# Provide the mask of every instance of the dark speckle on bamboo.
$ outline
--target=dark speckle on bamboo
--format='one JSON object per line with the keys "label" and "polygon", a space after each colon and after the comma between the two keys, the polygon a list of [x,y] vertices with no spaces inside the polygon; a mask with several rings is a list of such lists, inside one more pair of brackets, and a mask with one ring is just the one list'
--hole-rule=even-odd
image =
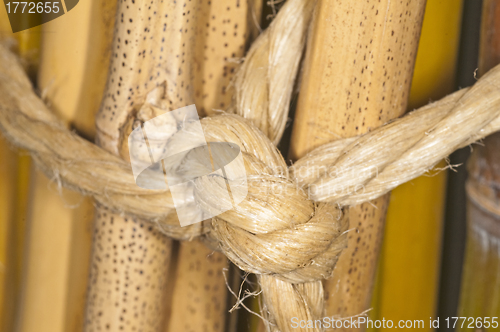
{"label": "dark speckle on bamboo", "polygon": [[159,331],[164,321],[157,317],[163,317],[165,308],[165,301],[166,277],[170,259],[171,241],[149,224],[132,218],[117,216],[100,205],[95,218],[94,240],[94,251],[92,257],[87,309],[85,326],[87,331],[97,331],[104,330],[117,331],[121,330],[132,331]]}

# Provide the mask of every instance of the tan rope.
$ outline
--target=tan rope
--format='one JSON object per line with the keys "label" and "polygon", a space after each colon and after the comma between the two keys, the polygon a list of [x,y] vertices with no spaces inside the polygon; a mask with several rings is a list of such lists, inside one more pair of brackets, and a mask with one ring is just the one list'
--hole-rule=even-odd
{"label": "tan rope", "polygon": [[238,71],[235,78],[235,101],[231,111],[249,120],[268,136],[275,145],[279,143],[286,126],[291,95],[306,40],[306,36],[316,1],[295,0],[287,2],[281,9],[279,14],[253,44],[247,54],[244,62]]}
{"label": "tan rope", "polygon": [[[237,95],[234,112],[249,117],[253,124],[237,115],[225,114],[201,119],[208,141],[231,142],[239,145],[243,153],[249,184],[249,195],[238,207],[207,222],[180,228],[169,192],[145,190],[136,186],[129,164],[67,130],[37,96],[16,57],[5,47],[0,45],[0,129],[13,143],[30,151],[37,165],[51,178],[60,184],[93,196],[101,203],[114,210],[157,222],[167,235],[181,240],[204,234],[210,243],[217,243],[227,256],[244,270],[260,274],[260,281],[264,294],[265,313],[273,331],[289,331],[291,316],[306,319],[319,318],[323,312],[323,298],[320,280],[329,277],[341,250],[346,244],[344,236],[347,224],[341,207],[359,204],[382,195],[398,185],[423,174],[454,150],[484,137],[500,128],[500,95],[496,92],[500,84],[500,66],[484,76],[470,89],[464,89],[363,136],[340,140],[321,146],[289,168],[269,138],[276,142],[281,135],[286,121],[288,102],[297,63],[288,64],[286,68],[293,73],[287,79],[279,101],[270,102],[270,91],[277,93],[268,79],[270,68],[280,67],[283,59],[279,55],[271,56],[269,38],[287,39],[288,32],[277,38],[271,30],[260,37],[252,48],[236,81]],[[303,15],[299,30],[291,40],[300,40],[294,47],[295,60],[302,54],[305,33],[312,8],[303,0],[290,0],[283,6],[274,23],[280,32],[293,30],[285,15]],[[245,103],[244,90],[264,96],[260,113],[244,112],[254,106]],[[213,177],[200,184],[214,195],[204,195],[209,199],[225,188]],[[265,69],[253,79],[245,78],[255,70],[251,63],[260,68],[263,60]],[[259,93],[259,79],[269,83]],[[300,11],[293,11],[290,6],[302,6]],[[266,61],[276,61],[275,65],[266,65]],[[268,120],[259,122],[263,113]]]}
{"label": "tan rope", "polygon": [[[500,67],[496,67],[485,75],[470,89],[463,89],[364,135],[335,141],[319,147],[295,163],[290,169],[290,175],[305,192],[311,186],[318,185],[319,191],[309,190],[314,201],[327,201],[344,206],[355,205],[379,197],[399,185],[423,174],[454,150],[472,143],[500,129],[500,72]],[[0,126],[4,135],[16,145],[31,152],[38,165],[51,178],[65,186],[93,196],[99,201],[113,209],[151,220],[165,219],[172,212],[173,204],[169,192],[143,189],[135,184],[129,164],[66,129],[35,93],[21,66],[14,55],[0,44]],[[266,170],[273,169],[282,173],[274,176],[280,179],[287,175],[288,171],[281,155],[267,138],[251,124],[236,115],[223,114],[219,116],[204,118],[202,122],[209,139],[236,143],[242,147],[248,160],[250,154],[256,156],[267,165]],[[349,183],[350,187],[364,186],[364,191],[346,195],[338,194],[335,187],[340,183]],[[355,169],[355,176],[341,170]],[[374,165],[378,171],[374,175]]]}

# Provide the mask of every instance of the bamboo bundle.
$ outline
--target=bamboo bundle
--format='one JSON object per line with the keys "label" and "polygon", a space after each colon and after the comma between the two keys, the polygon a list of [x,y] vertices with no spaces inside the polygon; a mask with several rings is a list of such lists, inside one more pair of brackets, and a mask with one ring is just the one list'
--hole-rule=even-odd
{"label": "bamboo bundle", "polygon": [[[381,197],[400,184],[422,175],[455,149],[465,146],[500,129],[500,98],[497,89],[500,79],[500,65],[487,73],[472,87],[457,92],[406,116],[358,137],[341,139],[321,146],[299,160],[289,169],[271,141],[250,122],[238,116],[229,114],[205,118],[201,121],[209,142],[228,142],[244,147],[244,161],[250,166],[245,168],[255,180],[248,188],[261,194],[260,184],[273,201],[273,207],[260,199],[250,199],[214,219],[209,232],[210,240],[218,240],[221,248],[234,262],[246,270],[260,274],[260,281],[270,315],[280,330],[289,330],[288,323],[296,311],[300,318],[319,317],[323,304],[321,279],[329,277],[344,246],[347,217],[337,206],[349,207]],[[172,208],[164,205],[169,199],[167,190],[152,191],[137,187],[130,175],[130,167],[127,162],[86,141],[63,126],[35,93],[16,56],[4,46],[0,46],[1,63],[0,94],[3,101],[0,122],[2,130],[13,142],[31,151],[37,162],[50,176],[57,176],[64,185],[90,193],[103,204],[119,211],[125,211],[141,218],[167,217]],[[357,172],[353,175],[340,174],[334,178],[328,173],[318,176],[310,172],[315,166],[362,170],[377,164],[382,170],[379,174]],[[201,181],[202,189],[210,193],[205,199],[220,199],[220,193],[228,190],[223,177],[214,177],[208,181]],[[311,200],[302,191],[286,192],[285,205],[281,201],[283,191],[275,193],[269,190],[278,182],[282,188],[313,185],[322,179],[320,191],[310,192]],[[339,179],[357,185],[366,185],[364,192],[353,192],[346,195],[333,191]],[[167,144],[183,144],[187,131],[180,131]],[[262,209],[270,218],[255,216],[255,208]],[[104,169],[88,167],[96,163],[107,165]],[[288,3],[305,4],[299,0],[294,0]],[[295,167],[303,165],[305,174]],[[287,22],[281,19],[288,16],[279,15],[280,23]],[[293,302],[285,300],[293,297],[298,300]],[[282,176],[290,170],[290,178]],[[324,202],[337,202],[334,206]],[[249,242],[266,242],[253,245]]]}
{"label": "bamboo bundle", "polygon": [[[500,212],[499,193],[498,189],[500,185],[500,134],[496,133],[484,140],[484,146],[476,147],[468,163],[469,177],[466,184],[467,200],[467,238],[458,316],[466,317],[466,320],[459,320],[456,326],[458,331],[467,331],[472,328],[476,330],[487,331],[498,329],[498,322],[493,322],[500,314]],[[479,57],[479,74],[483,75],[491,68],[500,63],[500,2],[492,0],[484,0],[483,5]]]}
{"label": "bamboo bundle", "polygon": [[[362,134],[405,112],[424,8],[425,1],[403,3],[387,1],[350,2],[332,1],[319,1],[308,46],[298,105],[296,113],[291,146],[291,157],[297,159],[315,147],[335,139]],[[374,275],[380,246],[388,200],[386,196],[367,204],[351,208],[349,214],[348,247],[342,253],[334,271],[333,277],[324,282],[327,316],[340,318],[363,314],[369,308]],[[351,170],[339,170],[346,173]]]}
{"label": "bamboo bundle", "polygon": [[[162,4],[155,3],[156,12],[166,12],[163,25],[159,27],[161,20],[145,24],[144,30],[136,29],[138,22],[148,14],[135,13],[127,19],[117,22],[118,32],[115,36],[115,53],[121,45],[128,45],[128,35],[132,32],[140,38],[148,33],[153,33],[161,37],[169,46],[163,63],[166,72],[179,73],[181,78],[165,76],[155,77],[152,87],[166,78],[167,84],[166,93],[171,101],[175,101],[169,106],[172,110],[196,101],[203,113],[212,113],[214,108],[223,108],[230,102],[229,83],[235,66],[227,62],[232,58],[242,56],[254,26],[251,14],[259,16],[260,7],[249,2],[241,6],[230,0],[212,5],[208,2],[202,5],[193,4],[188,9],[172,3],[164,8]],[[143,276],[149,279],[153,273],[158,276],[158,284],[145,284],[136,296],[167,315],[159,314],[148,321],[148,329],[160,330],[164,324],[168,330],[191,330],[199,326],[216,331],[224,329],[225,324],[224,317],[226,290],[222,270],[227,264],[227,260],[218,253],[206,258],[213,252],[197,242],[182,242],[169,273],[170,240],[159,236],[158,231],[144,227],[144,232],[136,236],[145,238],[144,246],[163,248],[156,265],[140,267]],[[123,323],[118,322],[121,306],[114,313],[110,310],[114,303],[108,306],[108,299],[126,299],[125,290],[112,288],[114,294],[109,298],[98,298],[99,294],[95,293],[102,281],[94,276],[100,270],[106,270],[107,261],[94,266],[91,278],[90,301],[87,310],[87,329],[105,325],[132,328],[138,322],[134,319]],[[147,72],[157,65],[154,58],[135,57],[136,48],[123,56],[131,68],[141,68],[138,75],[129,75],[126,70],[110,73],[107,90],[114,94],[118,78],[122,72],[126,82],[122,82],[117,86],[141,86],[150,81],[149,75],[140,75],[141,71]],[[119,111],[116,117],[108,111],[106,98],[103,103],[102,115],[97,122],[100,133],[127,130],[119,120]],[[116,236],[120,235],[119,230],[124,229],[127,218],[102,212],[96,224],[98,234],[103,223],[108,222],[109,232],[116,230]],[[106,239],[107,243],[97,235],[95,248],[105,247],[119,238]],[[122,105],[136,102],[140,104],[145,95],[138,92],[132,102],[124,100]],[[114,144],[103,134],[99,140],[101,144]],[[121,273],[134,269],[134,262],[128,264]],[[143,122],[155,115],[138,115]],[[182,53],[183,57],[172,62],[173,55]],[[195,284],[200,278],[205,280],[203,287]],[[100,250],[94,249],[94,258],[100,257]],[[109,123],[105,118],[106,112],[115,123]],[[180,37],[176,33],[182,29],[186,33]],[[134,111],[130,106],[122,115]],[[93,316],[103,311],[103,318]],[[116,60],[117,68],[124,60]],[[185,83],[175,86],[182,78]],[[123,303],[123,310],[131,309]],[[197,80],[193,80],[193,74],[198,74]],[[125,7],[119,7],[118,12],[122,12]],[[135,227],[130,223],[129,231]],[[127,288],[127,283],[119,285]],[[156,286],[161,292],[155,291]]]}
{"label": "bamboo bundle", "polygon": [[[340,208],[368,200],[357,194],[336,195],[293,193],[281,202],[283,195],[253,196],[240,206],[206,223],[179,230],[169,202],[168,192],[146,193],[125,178],[127,151],[126,139],[133,129],[156,116],[195,101],[197,90],[202,98],[220,90],[195,85],[196,59],[200,34],[197,23],[202,12],[196,3],[119,2],[108,81],[97,123],[97,142],[114,156],[55,125],[45,132],[47,137],[67,138],[59,147],[66,154],[54,162],[72,160],[70,169],[64,161],[57,167],[46,166],[47,172],[65,170],[59,179],[94,194],[100,202],[97,207],[89,293],[84,330],[136,330],[161,331],[165,328],[195,330],[199,326],[221,330],[220,301],[214,300],[215,308],[207,308],[207,298],[226,294],[211,286],[220,284],[220,274],[207,282],[208,288],[200,297],[197,287],[191,287],[203,276],[214,275],[213,266],[219,269],[227,263],[216,258],[200,268],[202,258],[209,252],[198,242],[182,246],[177,254],[171,255],[173,244],[159,230],[183,241],[202,234],[211,245],[216,241],[223,252],[244,270],[257,273],[264,292],[265,314],[273,331],[288,331],[291,314],[317,319],[323,313],[323,288],[320,279],[329,276],[347,238],[349,247],[341,254],[334,279],[325,282],[327,315],[340,317],[362,314],[368,304],[387,203],[387,196],[350,210],[351,230],[344,236],[346,218]],[[294,159],[322,143],[369,131],[405,110],[425,1],[402,4],[390,2],[345,3],[319,0],[310,33],[291,153]],[[250,107],[241,106],[261,99],[236,97],[236,112],[245,116],[227,115],[208,117],[201,120],[209,140],[235,142],[242,147],[248,172],[265,187],[277,182],[285,188],[314,183],[288,168],[273,144],[281,137],[293,82],[282,77],[295,77],[314,3],[294,0],[285,4],[288,16],[281,16],[280,24],[272,25],[250,52],[235,85],[256,79],[249,85],[264,102],[253,115]],[[495,126],[484,129],[497,115],[492,109],[498,102],[488,80],[483,80],[468,93],[461,91],[430,107],[356,139],[343,139],[321,148],[334,149],[338,144],[349,147],[340,158],[331,150],[327,156],[347,165],[375,153],[366,149],[382,146],[389,151],[388,140],[399,125],[408,130],[407,135],[394,137],[408,140],[393,149],[407,157],[411,148],[431,163],[414,168],[410,165],[400,174],[399,183],[421,174],[457,146],[471,141]],[[16,81],[22,71],[4,48],[1,56],[11,67],[4,65],[0,91],[7,101],[1,123],[13,137],[20,130],[8,120],[21,119],[30,126],[33,114],[26,117],[22,111],[36,109],[53,121],[42,102],[27,92],[28,103],[18,103],[19,91],[29,90],[29,83]],[[436,158],[421,151],[430,144],[437,144],[420,129],[430,129],[439,120],[437,135],[461,125],[457,119],[475,112],[478,90],[493,100],[477,118],[464,137],[450,137]],[[395,186],[391,174],[386,172],[381,181],[386,187],[372,189],[370,198],[378,197]],[[43,163],[60,142],[49,138],[48,149],[41,143],[29,143],[44,151],[36,158]],[[100,162],[103,169],[92,170],[90,177],[110,181],[103,184],[89,183],[89,167],[83,167],[75,180],[75,173],[84,163]],[[297,162],[329,163],[320,149]],[[177,308],[185,316],[186,308],[198,316],[197,321],[175,321]],[[285,44],[294,55],[286,66],[281,66],[282,48],[276,40]],[[398,169],[396,159],[375,160],[385,170]],[[73,144],[93,158],[74,158],[74,149],[66,149]],[[207,190],[214,194],[210,199],[221,199],[217,190],[228,190],[213,183]],[[156,225],[129,215],[116,213],[112,208],[152,219]],[[8,78],[14,83],[14,93],[5,91]],[[414,119],[419,121],[419,131],[409,127]],[[452,107],[464,93],[456,112]],[[338,207],[319,201],[338,201]],[[33,125],[44,130],[44,120]],[[182,299],[183,290],[188,289],[188,299]],[[220,102],[213,98],[207,98],[207,104]],[[496,80],[498,69],[488,77]],[[359,174],[353,174],[349,180],[355,182]],[[292,17],[298,27],[290,27]],[[198,270],[196,274],[184,274],[190,270]],[[26,141],[33,140],[24,130]],[[274,94],[281,84],[281,95]],[[233,45],[243,48],[243,41]],[[334,51],[333,40],[339,49]]]}
{"label": "bamboo bundle", "polygon": [[[369,314],[374,319],[410,320],[425,319],[436,315],[441,250],[446,177],[445,171],[436,174],[423,176],[402,185],[392,191],[387,216],[381,255],[373,304],[374,310]],[[453,91],[459,42],[460,26],[462,11],[462,1],[447,0],[443,1],[427,1],[408,104],[410,110],[426,104],[430,100],[436,100]],[[443,161],[438,167],[443,169],[446,165]],[[447,13],[446,18],[442,16],[443,11]],[[426,330],[432,330],[427,325]]]}

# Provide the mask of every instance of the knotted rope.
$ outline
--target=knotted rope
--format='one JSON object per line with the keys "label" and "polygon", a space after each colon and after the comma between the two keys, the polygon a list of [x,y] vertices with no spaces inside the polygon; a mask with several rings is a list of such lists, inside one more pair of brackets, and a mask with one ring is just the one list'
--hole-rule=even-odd
{"label": "knotted rope", "polygon": [[[288,1],[273,24],[288,25],[288,29],[279,29],[281,37],[277,38],[272,29],[262,35],[254,45],[236,81],[267,101],[258,113],[245,114],[254,99],[238,96],[234,112],[249,118],[252,122],[232,113],[201,119],[207,142],[231,142],[239,145],[243,154],[248,179],[249,191],[247,198],[235,208],[207,222],[183,228],[179,227],[170,192],[141,189],[135,184],[129,164],[66,129],[36,94],[17,59],[6,47],[0,45],[0,127],[4,135],[16,145],[29,151],[37,165],[50,177],[62,185],[94,197],[98,202],[114,210],[156,222],[165,234],[180,240],[202,235],[217,246],[237,265],[246,271],[259,274],[266,308],[273,330],[287,331],[292,316],[310,319],[320,316],[323,310],[321,280],[330,276],[339,254],[346,244],[345,233],[347,221],[342,208],[368,201],[380,196],[397,186],[425,173],[454,150],[472,143],[500,129],[500,67],[495,68],[481,78],[472,88],[461,90],[364,135],[328,143],[316,149],[289,168],[273,143],[279,141],[283,130],[291,88],[290,83],[281,99],[271,102],[270,88],[258,92],[255,83],[269,74],[254,72],[256,78],[250,79],[252,58],[260,69],[261,61],[270,61],[266,70],[277,67],[270,62],[280,59],[269,40],[278,42],[288,38],[299,41],[295,47],[298,58],[301,54],[312,6],[306,0]],[[294,2],[304,16],[301,32],[293,36],[293,25],[282,19]],[[216,192],[223,189],[216,178],[207,178],[200,184],[213,193],[204,198],[219,197]],[[297,71],[298,61],[289,65],[288,70]],[[259,123],[262,113],[272,120]],[[284,301],[290,304],[287,308],[277,308]],[[272,113],[270,105],[277,105],[279,111]]]}
{"label": "knotted rope", "polygon": [[[249,272],[276,276],[282,280],[295,283],[315,281],[328,277],[345,242],[341,236],[346,224],[338,208],[358,204],[379,197],[399,185],[425,173],[454,150],[470,144],[500,129],[500,65],[484,75],[471,89],[463,89],[364,135],[328,143],[314,150],[288,169],[284,160],[270,140],[258,129],[246,120],[236,115],[227,114],[201,119],[207,141],[237,143],[242,149],[249,182],[249,195],[236,209],[226,212],[213,220],[212,225],[201,224],[188,227],[188,233],[182,233],[179,229],[169,192],[142,189],[135,184],[129,164],[66,129],[36,94],[16,57],[5,46],[0,46],[0,127],[4,135],[16,145],[29,151],[36,163],[48,176],[64,186],[95,197],[97,201],[115,210],[160,223],[167,235],[179,238],[208,232],[219,241],[223,251],[236,265]],[[361,189],[350,192],[338,189],[342,184]],[[218,186],[207,186],[216,191]],[[350,172],[337,172],[347,168]],[[335,204],[315,203],[330,202]]]}

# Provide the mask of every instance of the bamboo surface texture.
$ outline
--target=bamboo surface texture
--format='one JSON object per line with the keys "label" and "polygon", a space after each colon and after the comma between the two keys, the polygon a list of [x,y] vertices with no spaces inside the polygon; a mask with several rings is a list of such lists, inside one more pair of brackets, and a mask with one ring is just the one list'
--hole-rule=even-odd
{"label": "bamboo surface texture", "polygon": [[[425,320],[436,315],[442,239],[443,218],[446,183],[446,172],[432,172],[436,174],[422,176],[398,187],[392,191],[386,221],[386,226],[379,265],[373,306],[372,319],[389,319],[395,322],[402,320]],[[427,104],[430,100],[438,100],[453,90],[457,59],[462,11],[462,1],[451,0],[427,1],[410,94],[408,108],[411,110]],[[437,167],[441,168],[447,165],[443,162]],[[427,324],[425,330],[432,330]]]}
{"label": "bamboo surface texture", "polygon": [[[291,142],[291,158],[297,159],[315,147],[340,138],[358,135],[383,124],[389,120],[399,116],[405,111],[424,11],[425,1],[401,2],[382,1],[350,2],[319,0],[306,55],[304,72]],[[348,248],[343,251],[335,268],[333,277],[324,283],[328,316],[346,317],[361,314],[369,308],[374,275],[381,243],[388,200],[386,196],[350,209],[349,218]]]}
{"label": "bamboo surface texture", "polygon": [[[13,317],[12,312],[10,316],[5,315],[8,307],[6,302],[8,289],[6,284],[7,280],[8,262],[8,244],[9,234],[13,226],[13,222],[15,210],[15,190],[16,186],[15,177],[17,166],[17,157],[14,151],[11,150],[8,144],[3,137],[0,137],[0,159],[3,161],[0,166],[0,259],[0,327],[3,331],[6,327],[8,316]],[[13,36],[9,24],[6,10],[2,7],[0,10],[0,41]]]}
{"label": "bamboo surface texture", "polygon": [[[196,29],[198,41],[196,45],[194,71],[194,101],[199,113],[207,115],[214,114],[218,110],[225,110],[231,102],[233,95],[231,81],[238,66],[238,59],[243,57],[249,44],[258,32],[257,25],[260,20],[262,2],[258,1],[244,1],[239,4],[233,0],[212,1],[199,4],[198,20]],[[189,332],[206,331],[221,332],[227,330],[234,332],[234,314],[231,320],[227,320],[228,312],[227,303],[228,291],[225,280],[231,285],[228,260],[223,253],[211,249],[198,240],[181,241],[175,262],[175,271],[171,281],[172,292],[169,307],[169,319],[166,332],[183,331]],[[236,300],[230,294],[232,302]],[[238,288],[240,283],[236,280]],[[239,275],[233,276],[239,279]]]}
{"label": "bamboo surface texture", "polygon": [[[484,317],[500,317],[500,193],[498,189],[500,185],[500,134],[496,133],[486,138],[483,146],[476,147],[468,163],[468,169],[469,177],[466,185],[467,193],[467,236],[459,308],[459,316],[468,318],[464,323],[461,319],[457,324],[457,331],[468,331],[472,328],[478,331],[493,331],[497,329],[490,318],[488,326]],[[484,0],[483,5],[479,53],[479,74],[482,75],[500,62],[500,2],[492,0]]]}
{"label": "bamboo surface texture", "polygon": [[[2,163],[0,171],[0,331],[12,331],[18,314],[19,302],[21,298],[21,284],[23,269],[23,260],[25,244],[26,222],[26,212],[28,200],[29,181],[31,158],[22,150],[16,150],[0,136],[0,159]],[[16,49],[26,68],[32,77],[37,68],[39,49],[40,28],[33,28],[13,35],[4,6],[0,6],[0,42],[12,37],[16,45]]]}
{"label": "bamboo surface texture", "polygon": [[[118,2],[111,57],[105,93],[96,122],[97,132],[97,144],[123,158],[128,158],[128,147],[123,145],[132,129],[134,109],[144,102],[147,94],[168,79],[164,92],[175,97],[170,100],[172,109],[192,104],[192,87],[191,83],[194,41],[193,37],[196,17],[195,3],[134,1],[136,2]],[[89,290],[84,331],[106,330],[143,331],[163,331],[169,318],[168,305],[168,282],[172,280],[171,270],[172,240],[166,237],[150,223],[126,215],[113,213],[105,207],[97,206],[96,213]],[[145,114],[141,121],[152,119],[156,114]],[[186,85],[191,88],[180,89]]]}
{"label": "bamboo surface texture", "polygon": [[[492,317],[500,317],[500,210],[498,186],[500,177],[498,170],[500,163],[500,136],[497,132],[484,140],[485,147],[478,147],[468,162],[469,178],[467,185],[467,217],[468,221],[466,249],[463,270],[458,316],[468,318],[464,321],[460,319],[457,323],[457,331],[469,331],[473,329],[477,331],[493,331],[498,329],[491,325],[487,327],[484,317],[490,317],[489,322],[493,325]],[[479,320],[482,325],[477,325]]]}
{"label": "bamboo surface texture", "polygon": [[[53,179],[47,179],[39,170],[33,170],[29,210],[29,232],[27,236],[26,263],[23,279],[23,295],[16,327],[16,331],[49,331],[53,332],[81,331],[82,327],[88,275],[93,212],[93,199],[63,188],[59,188]],[[51,107],[68,125],[87,137],[94,136],[94,116],[103,93],[106,75],[104,75],[109,63],[109,51],[115,2],[84,1],[65,15],[43,25],[42,51],[38,83],[44,97]]]}

